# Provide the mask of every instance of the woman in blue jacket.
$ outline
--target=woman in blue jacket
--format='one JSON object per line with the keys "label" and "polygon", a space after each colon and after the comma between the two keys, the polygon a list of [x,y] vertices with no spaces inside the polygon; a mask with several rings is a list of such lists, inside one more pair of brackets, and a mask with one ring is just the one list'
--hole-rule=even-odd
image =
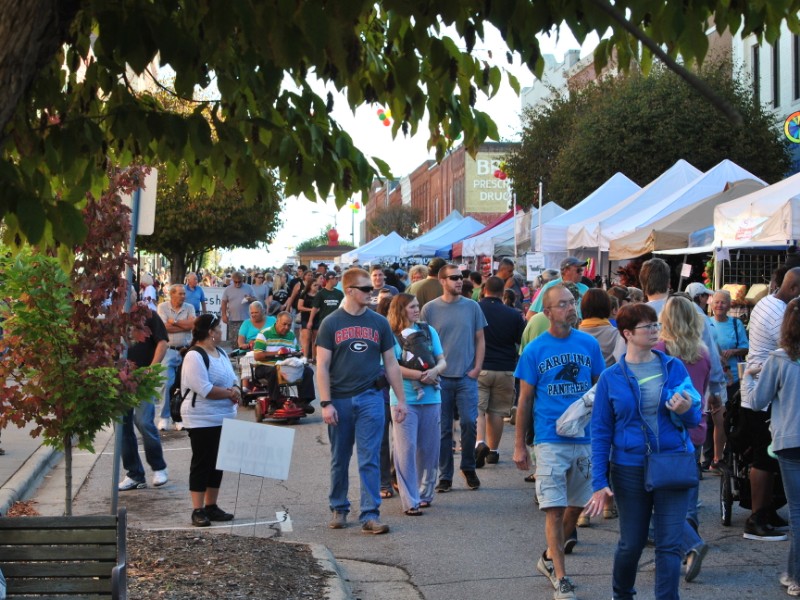
{"label": "woman in blue jacket", "polygon": [[655,529],[656,555],[656,572],[655,597],[659,600],[677,600],[682,558],[681,544],[690,490],[662,490],[646,491],[644,485],[644,464],[648,446],[655,452],[666,453],[694,451],[686,429],[698,426],[701,417],[700,399],[682,362],[653,349],[659,338],[660,324],[653,308],[645,304],[631,304],[621,308],[617,316],[617,326],[627,345],[626,353],[619,362],[603,372],[597,384],[592,419],[592,473],[594,494],[584,510],[589,517],[599,516],[608,497],[615,496],[619,515],[620,539],[615,553],[612,575],[613,599],[632,600],[636,592],[634,587],[640,557],[647,540],[648,528],[652,513]]}

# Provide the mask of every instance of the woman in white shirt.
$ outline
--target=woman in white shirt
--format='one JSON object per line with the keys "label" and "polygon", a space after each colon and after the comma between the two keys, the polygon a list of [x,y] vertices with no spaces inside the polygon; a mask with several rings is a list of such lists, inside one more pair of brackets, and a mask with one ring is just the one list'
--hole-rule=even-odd
{"label": "woman in white shirt", "polygon": [[[224,418],[235,418],[241,392],[235,385],[237,379],[230,361],[224,351],[217,347],[222,337],[219,317],[211,314],[203,314],[195,320],[190,347],[184,357],[181,375],[181,391],[184,396],[181,411],[184,429],[188,430],[192,451],[189,484],[193,508],[192,524],[199,527],[209,526],[211,521],[230,521],[234,514],[227,513],[216,505],[223,473],[215,468]],[[207,356],[208,367],[202,354]]]}

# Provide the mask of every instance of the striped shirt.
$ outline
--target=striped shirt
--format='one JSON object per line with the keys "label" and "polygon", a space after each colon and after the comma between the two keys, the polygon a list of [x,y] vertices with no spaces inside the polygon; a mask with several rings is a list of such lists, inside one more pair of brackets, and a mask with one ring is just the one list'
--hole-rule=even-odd
{"label": "striped shirt", "polygon": [[[770,352],[779,348],[780,332],[787,304],[775,296],[769,295],[758,302],[752,311],[748,328],[749,342],[749,352],[747,356],[747,366],[765,363]],[[752,397],[757,379],[746,373],[741,382],[741,407],[752,409]]]}

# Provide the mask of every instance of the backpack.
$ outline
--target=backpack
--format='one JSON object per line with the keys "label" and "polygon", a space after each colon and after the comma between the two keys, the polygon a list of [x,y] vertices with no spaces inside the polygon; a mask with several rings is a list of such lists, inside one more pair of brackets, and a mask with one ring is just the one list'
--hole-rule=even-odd
{"label": "backpack", "polygon": [[[181,379],[183,363],[186,354],[193,351],[199,353],[203,360],[206,369],[209,369],[210,363],[209,356],[203,348],[197,346],[193,346],[181,353],[181,364],[176,368],[175,379],[169,391],[170,405],[170,415],[173,421],[177,423],[182,422],[181,410],[181,406],[184,400],[191,390],[187,389],[185,393],[180,392],[182,388]],[[197,393],[193,391],[192,404],[194,408],[197,395]],[[225,353],[220,349],[217,350],[224,355]]]}
{"label": "backpack", "polygon": [[426,322],[416,322],[420,330],[413,333],[407,336],[396,336],[401,348],[401,357],[398,362],[400,365],[413,370],[425,371],[435,366],[436,360],[431,349],[432,339],[429,326]]}

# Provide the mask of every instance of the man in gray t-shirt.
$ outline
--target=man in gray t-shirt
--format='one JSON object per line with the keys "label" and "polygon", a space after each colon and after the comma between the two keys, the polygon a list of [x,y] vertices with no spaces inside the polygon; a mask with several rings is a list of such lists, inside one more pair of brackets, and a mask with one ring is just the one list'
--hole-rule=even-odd
{"label": "man in gray t-shirt", "polygon": [[257,299],[252,288],[249,284],[243,283],[243,276],[241,272],[236,272],[231,277],[232,281],[230,285],[225,288],[222,295],[220,310],[222,320],[227,326],[227,341],[235,344],[238,339],[239,329],[243,321],[249,319],[249,304]]}
{"label": "man in gray t-shirt", "polygon": [[439,333],[447,365],[441,376],[441,428],[442,432],[439,465],[439,482],[435,491],[442,493],[451,490],[454,467],[452,446],[454,407],[458,407],[461,435],[461,459],[460,468],[468,487],[473,490],[479,488],[480,482],[475,471],[475,450],[477,427],[478,397],[477,380],[481,370],[485,353],[484,328],[487,324],[485,317],[477,303],[461,295],[463,276],[456,265],[448,264],[441,268],[438,275],[443,291],[442,296],[426,304],[421,311],[421,320],[429,323]]}

